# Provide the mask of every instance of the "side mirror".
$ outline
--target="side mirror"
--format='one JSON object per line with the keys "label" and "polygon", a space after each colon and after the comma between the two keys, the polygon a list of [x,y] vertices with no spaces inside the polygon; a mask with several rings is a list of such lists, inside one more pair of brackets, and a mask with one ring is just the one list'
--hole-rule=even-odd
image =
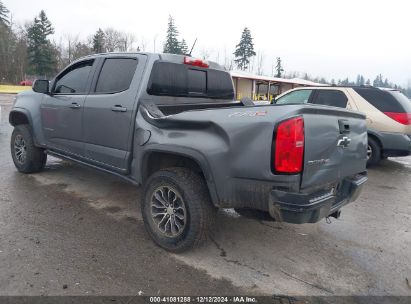
{"label": "side mirror", "polygon": [[35,80],[32,87],[33,91],[38,93],[49,94],[49,80],[43,80],[37,79],[39,80]]}

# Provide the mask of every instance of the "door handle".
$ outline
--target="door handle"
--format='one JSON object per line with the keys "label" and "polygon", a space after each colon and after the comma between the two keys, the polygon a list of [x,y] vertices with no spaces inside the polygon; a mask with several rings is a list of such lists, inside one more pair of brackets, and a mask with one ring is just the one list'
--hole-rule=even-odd
{"label": "door handle", "polygon": [[350,126],[348,120],[344,119],[340,119],[339,121],[338,119],[339,127],[340,134],[345,134],[350,133]]}
{"label": "door handle", "polygon": [[111,106],[111,110],[115,112],[126,112],[127,110],[127,108],[126,108],[121,105],[116,105],[112,107]]}
{"label": "door handle", "polygon": [[77,109],[81,107],[77,102],[73,102],[69,107],[73,109]]}

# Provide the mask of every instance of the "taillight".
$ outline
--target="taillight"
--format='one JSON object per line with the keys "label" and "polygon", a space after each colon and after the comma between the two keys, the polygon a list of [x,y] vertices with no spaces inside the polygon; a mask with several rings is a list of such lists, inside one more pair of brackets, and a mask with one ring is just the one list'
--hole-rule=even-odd
{"label": "taillight", "polygon": [[184,56],[184,64],[200,67],[207,68],[209,67],[209,63],[208,62],[204,60],[186,56],[185,58]]}
{"label": "taillight", "polygon": [[384,114],[388,116],[392,119],[402,124],[407,125],[411,125],[411,113],[407,113],[389,112],[384,112]]}
{"label": "taillight", "polygon": [[305,138],[304,131],[304,119],[300,115],[299,117],[295,117],[282,122],[278,126],[275,134],[274,145],[274,171],[277,173],[301,173],[303,168],[304,148],[304,142]]}

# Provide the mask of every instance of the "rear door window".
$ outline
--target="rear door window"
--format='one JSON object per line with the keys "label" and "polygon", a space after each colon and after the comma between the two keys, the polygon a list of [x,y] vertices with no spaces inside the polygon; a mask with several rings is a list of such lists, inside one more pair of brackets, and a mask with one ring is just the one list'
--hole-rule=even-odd
{"label": "rear door window", "polygon": [[338,90],[317,90],[313,103],[321,105],[333,106],[335,107],[346,108],[347,106],[348,99],[344,93]]}
{"label": "rear door window", "polygon": [[133,78],[137,65],[137,59],[131,58],[109,58],[105,60],[98,79],[96,86],[95,92],[101,94],[107,94],[121,92],[127,90],[129,87]]}
{"label": "rear door window", "polygon": [[404,113],[411,112],[411,105],[405,101],[403,99],[400,92],[392,91],[387,91],[374,88],[353,88],[357,93],[372,105],[376,108],[382,112],[389,112]]}
{"label": "rear door window", "polygon": [[310,99],[311,93],[312,95],[313,90],[296,90],[285,95],[276,100],[276,104],[299,104],[308,103]]}

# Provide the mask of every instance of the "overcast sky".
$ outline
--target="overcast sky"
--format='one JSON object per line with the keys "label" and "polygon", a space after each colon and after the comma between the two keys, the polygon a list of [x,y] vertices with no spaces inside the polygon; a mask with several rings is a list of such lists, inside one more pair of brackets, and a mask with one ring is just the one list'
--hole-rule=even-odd
{"label": "overcast sky", "polygon": [[110,27],[135,34],[138,40],[145,39],[147,51],[153,51],[156,39],[156,50],[161,52],[166,30],[168,14],[173,16],[181,38],[186,38],[187,44],[191,45],[197,36],[198,42],[193,54],[200,55],[205,48],[210,51],[212,60],[219,56],[223,61],[224,53],[231,54],[239,41],[243,27],[248,27],[253,37],[256,51],[264,54],[264,73],[270,76],[272,63],[276,57],[281,56],[286,72],[293,71],[307,72],[313,76],[325,76],[328,80],[349,77],[354,80],[357,73],[361,73],[372,81],[379,72],[392,81],[404,85],[411,84],[411,2],[406,0],[378,1],[365,0],[325,1],[320,0],[284,1],[240,0],[235,1],[213,0],[204,1],[152,0],[147,1],[127,0],[108,1],[94,0],[69,0],[65,1],[51,0],[2,0],[12,13],[14,21],[21,24],[31,20],[43,9],[56,29],[53,39],[58,40],[65,34],[79,35],[85,39],[100,27],[105,28]]}

